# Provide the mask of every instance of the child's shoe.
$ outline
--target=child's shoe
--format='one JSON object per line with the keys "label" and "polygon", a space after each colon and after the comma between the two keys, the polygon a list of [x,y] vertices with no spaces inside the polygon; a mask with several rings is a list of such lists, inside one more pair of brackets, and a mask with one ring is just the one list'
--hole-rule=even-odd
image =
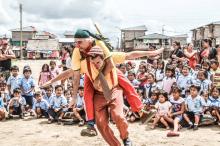
{"label": "child's shoe", "polygon": [[198,125],[194,125],[193,130],[198,130]]}
{"label": "child's shoe", "polygon": [[82,119],[79,123],[79,125],[80,127],[85,125],[84,119],[83,121]]}
{"label": "child's shoe", "polygon": [[186,129],[193,129],[193,125],[194,124],[190,123],[188,128]]}
{"label": "child's shoe", "polygon": [[60,117],[57,122],[58,125],[61,125],[62,123],[62,119]]}

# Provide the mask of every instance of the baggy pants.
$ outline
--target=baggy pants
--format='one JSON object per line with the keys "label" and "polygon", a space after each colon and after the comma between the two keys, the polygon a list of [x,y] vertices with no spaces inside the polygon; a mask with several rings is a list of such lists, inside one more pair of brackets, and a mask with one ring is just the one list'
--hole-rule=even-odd
{"label": "baggy pants", "polygon": [[119,141],[114,135],[113,131],[112,130],[109,126],[109,114],[111,114],[111,117],[114,122],[115,122],[116,126],[119,131],[120,135],[120,138],[123,140],[127,138],[128,138],[128,126],[127,122],[123,113],[123,92],[121,88],[119,87],[117,87],[112,90],[112,99],[110,103],[107,103],[106,99],[104,97],[103,93],[95,91],[94,98],[95,119],[97,126],[97,127],[102,136],[105,140],[110,146],[119,146],[121,145]]}

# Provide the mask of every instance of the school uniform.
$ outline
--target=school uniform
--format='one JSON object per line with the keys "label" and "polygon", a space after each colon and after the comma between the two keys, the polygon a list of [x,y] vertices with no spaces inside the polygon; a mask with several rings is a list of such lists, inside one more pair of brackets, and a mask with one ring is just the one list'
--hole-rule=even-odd
{"label": "school uniform", "polygon": [[161,88],[162,88],[162,83],[164,76],[164,71],[163,73],[161,69],[157,69],[155,73],[155,77],[157,85]]}
{"label": "school uniform", "polygon": [[200,93],[203,91],[209,91],[209,87],[211,86],[211,82],[208,80],[207,79],[203,80],[195,79],[194,81],[193,79],[193,84],[200,87]]}
{"label": "school uniform", "polygon": [[28,78],[28,79],[23,76],[19,82],[19,85],[23,90],[21,95],[24,97],[28,105],[32,108],[33,104],[33,95],[34,95],[33,91],[32,91],[28,93],[25,92],[27,92],[32,88],[36,86],[34,79],[31,77]]}
{"label": "school uniform", "polygon": [[[63,106],[67,106],[67,101],[65,97],[61,96],[56,96],[56,95],[51,98],[53,99],[51,99],[49,104],[51,108],[47,110],[49,111],[48,112],[49,116],[53,117],[54,119],[58,119],[59,115],[64,111],[63,108]],[[53,111],[56,109],[60,110],[57,112]]]}
{"label": "school uniform", "polygon": [[160,89],[160,88],[156,83],[150,84],[149,83],[145,85],[145,94],[146,98],[150,98],[153,90]]}
{"label": "school uniform", "polygon": [[8,104],[11,98],[9,94],[10,93],[5,92],[3,93],[1,93],[0,96],[2,98],[3,102],[5,108],[7,109]]}
{"label": "school uniform", "polygon": [[24,108],[26,104],[26,102],[25,98],[21,96],[18,101],[15,101],[14,98],[11,99],[9,103],[10,106],[11,102],[13,102],[13,105],[8,107],[9,109],[13,109],[13,113],[11,114],[16,115],[20,115],[24,114]]}
{"label": "school uniform", "polygon": [[143,102],[142,100],[143,104],[148,105],[154,105],[159,101],[155,100],[150,99],[152,98],[146,98],[148,99],[144,99]]}
{"label": "school uniform", "polygon": [[192,96],[190,94],[185,100],[185,104],[186,104],[188,108],[188,112],[185,113],[188,115],[201,115],[203,111],[203,106],[205,105],[204,101],[202,97],[198,95],[194,98],[190,97]]}
{"label": "school uniform", "polygon": [[50,99],[51,100],[53,96],[56,96],[52,93],[50,97],[48,97],[46,93],[43,97],[43,99],[44,99],[49,103],[50,103]]}
{"label": "school uniform", "polygon": [[210,101],[210,107],[215,107],[219,108],[220,111],[220,98],[218,97],[217,99],[212,97],[213,96],[209,96],[208,100]]}
{"label": "school uniform", "polygon": [[10,93],[12,94],[14,89],[19,88],[19,82],[21,78],[21,76],[20,75],[16,76],[16,77],[11,75],[8,79],[7,81],[7,85],[10,86]]}
{"label": "school uniform", "polygon": [[78,108],[83,109],[79,111],[80,116],[81,115],[84,115],[85,114],[84,107],[84,99],[83,101],[84,97],[82,95],[82,97],[78,95],[77,96],[77,102],[75,108]]}
{"label": "school uniform", "polygon": [[0,96],[0,109],[3,109],[4,107],[4,103],[2,98]]}
{"label": "school uniform", "polygon": [[82,108],[84,105],[83,95],[82,97],[78,95],[77,97],[77,101],[76,106],[78,108]]}
{"label": "school uniform", "polygon": [[40,109],[43,116],[44,115],[47,119],[48,115],[49,104],[45,99],[41,99],[40,101],[35,100],[33,106],[32,110],[33,109],[35,111],[38,109]]}
{"label": "school uniform", "polygon": [[181,95],[182,93],[182,97],[185,97],[185,92],[188,88],[189,89],[190,86],[192,85],[193,81],[192,77],[189,75],[188,76],[180,75],[178,79],[177,80],[177,85],[182,91]]}
{"label": "school uniform", "polygon": [[133,79],[135,80],[130,81],[133,86],[133,87],[137,88],[140,84],[140,83],[137,79]]}

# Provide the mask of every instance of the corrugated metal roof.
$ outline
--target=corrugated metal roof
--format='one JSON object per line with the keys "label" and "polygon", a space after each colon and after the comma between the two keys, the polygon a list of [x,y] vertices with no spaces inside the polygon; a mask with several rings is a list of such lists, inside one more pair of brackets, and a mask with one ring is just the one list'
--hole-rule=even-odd
{"label": "corrugated metal roof", "polygon": [[143,31],[147,31],[147,27],[145,25],[142,25],[138,26],[132,27],[121,29],[123,31],[138,31],[142,30]]}
{"label": "corrugated metal roof", "polygon": [[62,43],[74,43],[74,39],[72,38],[59,38],[59,42]]}
{"label": "corrugated metal roof", "polygon": [[140,39],[167,39],[171,38],[168,36],[156,33],[152,33],[154,34],[150,34],[137,38]]}
{"label": "corrugated metal roof", "polygon": [[186,34],[179,34],[181,35],[175,35],[171,37],[173,38],[187,38],[189,36]]}
{"label": "corrugated metal roof", "polygon": [[[22,31],[24,31],[37,32],[36,28],[32,26],[26,26],[28,27],[24,27],[23,26]],[[9,30],[13,32],[14,31],[20,31],[20,28],[15,28],[17,29],[13,29]]]}
{"label": "corrugated metal roof", "polygon": [[220,21],[217,21],[210,23],[196,28],[190,30],[193,31],[197,29],[205,27],[211,25],[220,25]]}

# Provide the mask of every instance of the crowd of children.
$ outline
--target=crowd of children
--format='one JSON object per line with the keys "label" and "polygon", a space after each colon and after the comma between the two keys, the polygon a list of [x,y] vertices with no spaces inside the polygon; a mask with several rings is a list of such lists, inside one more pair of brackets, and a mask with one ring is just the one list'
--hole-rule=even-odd
{"label": "crowd of children", "polygon": [[[220,69],[218,59],[207,60],[209,59],[204,59],[193,67],[190,67],[188,62],[184,60],[180,61],[176,56],[171,56],[176,59],[170,59],[165,62],[161,59],[153,60],[152,64],[149,64],[148,61],[141,61],[140,64],[135,64],[135,61],[117,65],[118,69],[125,75],[137,91],[148,115],[147,122],[152,122],[151,128],[153,129],[158,126],[165,127],[167,130],[172,128],[174,129],[167,133],[167,136],[179,136],[179,130],[184,126],[186,126],[190,129],[197,130],[200,125],[216,124],[220,125]],[[43,117],[47,118],[49,124],[55,122],[60,124],[67,119],[74,119],[78,122],[79,126],[83,126],[85,123],[85,116],[83,98],[83,76],[81,76],[80,85],[78,92],[77,102],[74,107],[70,109],[68,106],[71,100],[72,88],[71,79],[65,80],[66,84],[63,82],[57,82],[46,88],[36,91],[35,89],[56,76],[60,73],[55,61],[52,61],[48,64],[43,64],[37,85],[36,82],[31,76],[32,72],[30,65],[23,68],[23,75],[19,75],[19,70],[18,66],[11,66],[11,76],[6,80],[3,75],[0,74],[0,90],[1,94],[0,99],[0,120],[7,118],[13,118],[15,114],[22,118],[28,113],[32,116],[39,118]],[[125,97],[124,113],[127,120],[131,122],[138,121],[140,118],[138,114],[132,111]]]}
{"label": "crowd of children", "polygon": [[83,98],[84,90],[83,86],[79,87],[78,97],[75,107],[70,109],[68,106],[72,98],[72,92],[71,79],[66,80],[66,85],[61,84],[61,82],[57,82],[45,88],[38,88],[46,82],[55,77],[60,73],[60,69],[56,65],[56,61],[50,61],[49,65],[45,63],[42,67],[39,78],[38,85],[32,76],[32,71],[30,66],[24,66],[23,71],[23,75],[19,75],[19,67],[15,65],[11,67],[11,75],[7,80],[2,74],[0,80],[0,93],[1,91],[0,100],[0,120],[9,119],[13,118],[18,117],[23,119],[29,112],[31,116],[38,118],[42,118],[43,117],[48,119],[48,124],[55,122],[61,124],[64,119],[73,119],[77,122],[78,120],[79,126],[83,126],[85,124],[84,115],[85,115],[84,110]]}
{"label": "crowd of children", "polygon": [[[152,64],[148,64],[147,62],[143,61],[140,62],[138,69],[136,69],[135,62],[130,62],[118,65],[118,68],[125,74],[132,84],[137,90],[148,114],[147,122],[152,121],[152,130],[157,126],[161,126],[167,129],[174,128],[167,133],[167,136],[179,136],[179,131],[183,126],[189,129],[197,130],[200,125],[218,124],[220,127],[220,98],[219,94],[220,90],[220,75],[219,62],[215,59],[207,60],[209,59],[202,59],[201,64],[196,64],[194,69],[190,67],[187,61],[169,60],[165,63],[163,60],[160,59],[154,60]],[[124,109],[128,121],[132,122],[138,120],[139,118],[136,113],[132,112],[127,103]]]}

